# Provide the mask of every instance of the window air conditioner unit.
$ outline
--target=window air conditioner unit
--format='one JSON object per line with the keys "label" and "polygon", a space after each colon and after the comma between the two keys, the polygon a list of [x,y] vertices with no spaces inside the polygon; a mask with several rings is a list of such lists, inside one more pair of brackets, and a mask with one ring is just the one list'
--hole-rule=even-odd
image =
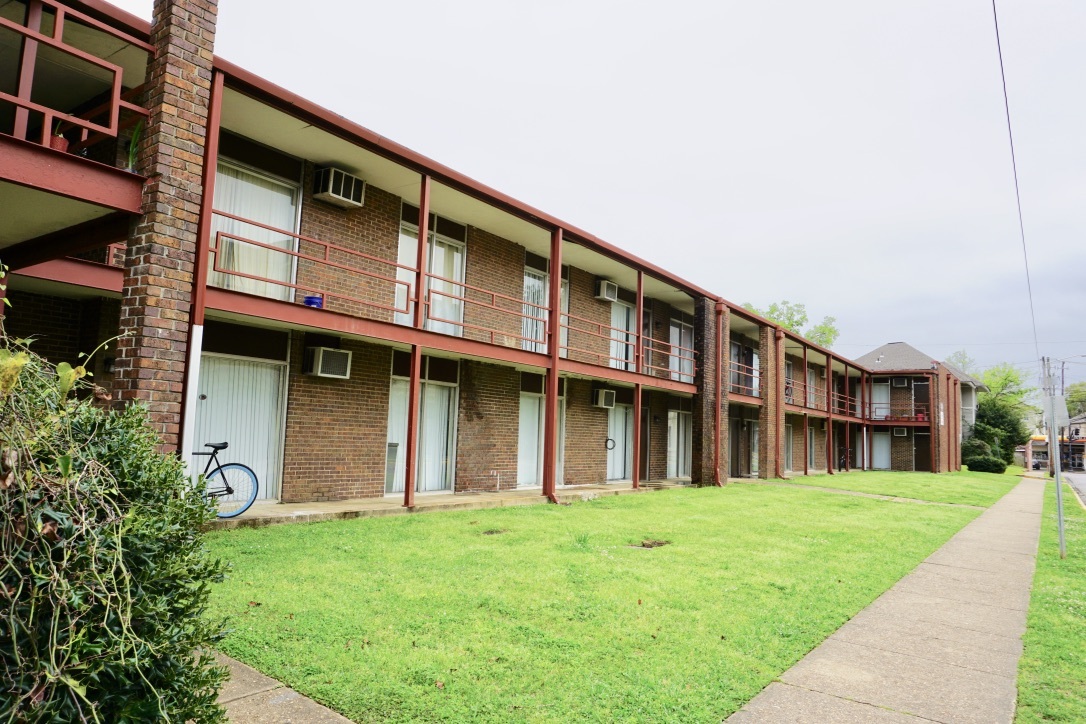
{"label": "window air conditioner unit", "polygon": [[898,437],[907,437],[907,429],[904,427],[893,427],[893,436]]}
{"label": "window air conditioner unit", "polygon": [[608,389],[598,389],[594,391],[594,406],[599,408],[610,409],[615,407],[616,394],[614,390]]}
{"label": "window air conditioner unit", "polygon": [[904,377],[893,377],[892,380],[892,386],[899,388],[904,388],[908,387],[908,378]]}
{"label": "window air conditioner unit", "polygon": [[303,372],[308,375],[319,377],[339,379],[350,379],[351,352],[338,349],[323,347],[308,347],[305,353],[305,362]]}
{"label": "window air conditioner unit", "polygon": [[358,208],[364,206],[365,181],[336,168],[330,167],[316,169],[314,185],[314,198],[345,208]]}
{"label": "window air conditioner unit", "polygon": [[595,298],[599,300],[613,302],[618,301],[618,285],[610,280],[602,279],[597,279],[596,284],[596,291]]}

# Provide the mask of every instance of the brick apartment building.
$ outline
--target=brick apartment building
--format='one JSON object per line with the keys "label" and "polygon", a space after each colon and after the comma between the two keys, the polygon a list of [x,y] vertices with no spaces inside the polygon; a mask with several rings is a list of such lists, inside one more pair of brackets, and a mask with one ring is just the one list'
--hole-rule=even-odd
{"label": "brick apartment building", "polygon": [[291,502],[396,495],[412,506],[415,494],[535,487],[552,498],[556,486],[669,479],[716,485],[732,477],[773,477],[862,468],[947,471],[960,468],[962,376],[905,345],[889,345],[853,362],[621,249],[358,126],[215,56],[215,0],[156,0],[152,25],[98,0],[12,0],[0,4],[0,54],[6,66],[0,96],[0,260],[11,268],[5,329],[14,336],[35,335],[34,349],[54,361],[69,361],[120,334],[121,338],[93,360],[94,379],[120,403],[145,402],[166,448],[184,454],[208,441],[230,440],[230,458],[250,464],[262,479],[262,496]]}

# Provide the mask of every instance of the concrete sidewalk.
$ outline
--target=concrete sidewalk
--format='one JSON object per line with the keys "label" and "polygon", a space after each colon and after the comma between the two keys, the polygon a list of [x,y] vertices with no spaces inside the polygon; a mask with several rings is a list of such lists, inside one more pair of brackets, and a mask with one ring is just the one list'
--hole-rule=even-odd
{"label": "concrete sidewalk", "polygon": [[1015,711],[1017,665],[1021,652],[1040,530],[1044,481],[1026,477],[1010,492],[895,585],[727,720],[736,724],[751,722],[974,722],[986,724],[1011,722]]}
{"label": "concrete sidewalk", "polygon": [[229,721],[238,724],[301,724],[350,723],[348,719],[287,687],[279,682],[238,661],[221,654],[216,654],[218,661],[229,668],[230,676],[217,701],[225,707]]}

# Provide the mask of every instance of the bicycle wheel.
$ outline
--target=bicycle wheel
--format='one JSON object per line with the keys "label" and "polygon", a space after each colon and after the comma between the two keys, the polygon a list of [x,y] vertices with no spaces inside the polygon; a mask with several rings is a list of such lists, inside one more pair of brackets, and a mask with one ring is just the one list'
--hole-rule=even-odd
{"label": "bicycle wheel", "polygon": [[256,498],[258,490],[258,480],[256,474],[247,466],[237,463],[228,463],[218,467],[206,477],[207,494],[216,505],[216,515],[221,518],[230,518],[238,516],[250,507]]}

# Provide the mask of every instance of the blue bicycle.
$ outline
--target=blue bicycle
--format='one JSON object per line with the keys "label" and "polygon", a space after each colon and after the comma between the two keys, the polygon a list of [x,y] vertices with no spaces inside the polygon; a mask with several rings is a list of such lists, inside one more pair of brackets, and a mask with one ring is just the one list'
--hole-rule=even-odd
{"label": "blue bicycle", "polygon": [[217,453],[228,448],[229,442],[204,444],[212,451],[194,451],[193,456],[209,456],[203,475],[206,487],[204,491],[204,496],[215,504],[217,518],[233,518],[245,512],[256,499],[259,485],[255,472],[247,466],[239,463],[221,464],[217,457]]}

